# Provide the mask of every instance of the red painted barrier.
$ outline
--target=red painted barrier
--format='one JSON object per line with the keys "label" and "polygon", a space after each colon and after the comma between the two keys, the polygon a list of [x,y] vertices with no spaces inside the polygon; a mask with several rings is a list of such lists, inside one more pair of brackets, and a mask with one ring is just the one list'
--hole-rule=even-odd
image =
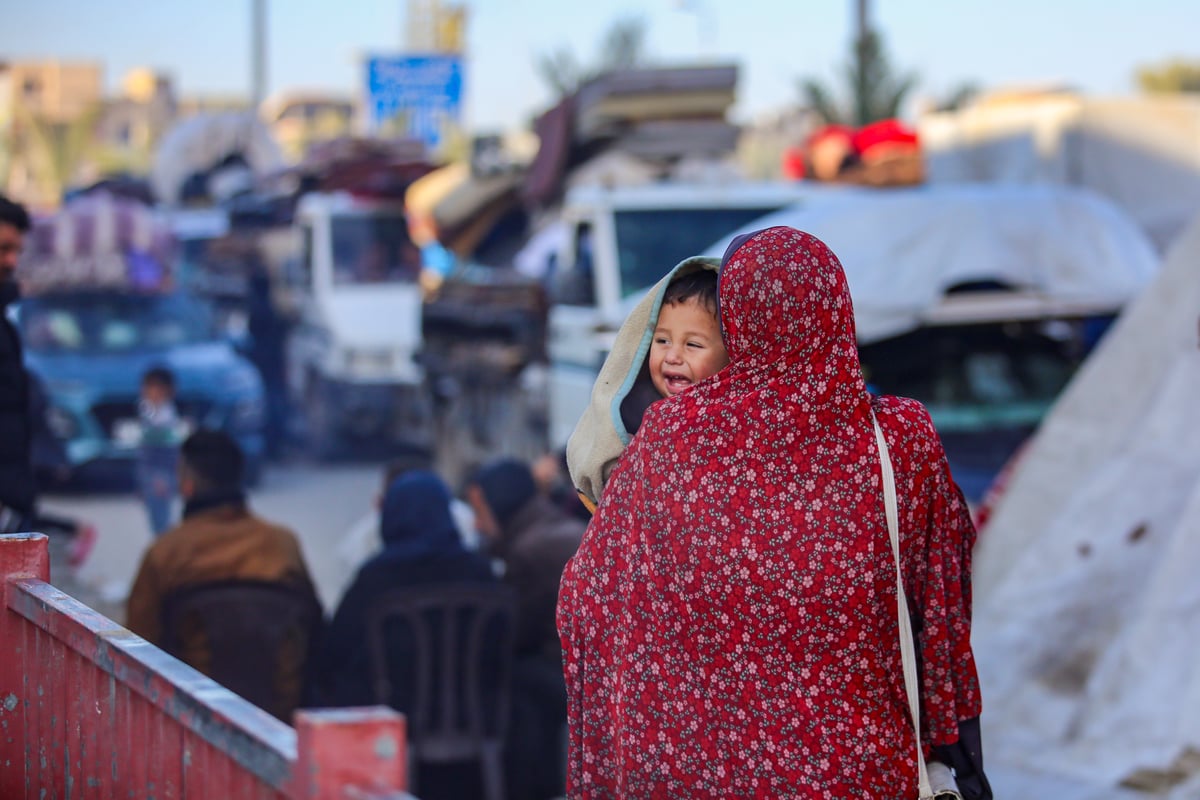
{"label": "red painted barrier", "polygon": [[47,538],[40,534],[0,535],[0,798],[154,798],[277,798],[295,800],[382,800],[403,797],[406,758],[403,717],[386,708],[297,712],[295,730],[50,585]]}

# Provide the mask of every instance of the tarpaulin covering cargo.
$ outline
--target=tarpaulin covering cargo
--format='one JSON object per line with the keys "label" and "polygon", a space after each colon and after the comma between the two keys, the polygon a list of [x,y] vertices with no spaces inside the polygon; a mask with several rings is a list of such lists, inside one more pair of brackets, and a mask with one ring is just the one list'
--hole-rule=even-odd
{"label": "tarpaulin covering cargo", "polygon": [[175,258],[176,241],[166,221],[151,208],[137,202],[104,194],[95,194],[73,200],[55,214],[36,221],[20,265],[19,276],[24,292],[35,294],[54,290],[121,289],[138,292],[168,290],[172,283],[171,266]]}

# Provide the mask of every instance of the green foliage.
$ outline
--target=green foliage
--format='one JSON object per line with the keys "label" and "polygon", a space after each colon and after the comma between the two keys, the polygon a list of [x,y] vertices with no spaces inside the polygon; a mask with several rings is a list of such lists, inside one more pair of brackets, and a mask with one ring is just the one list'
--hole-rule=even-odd
{"label": "green foliage", "polygon": [[626,17],[617,20],[606,30],[601,40],[599,53],[593,67],[585,67],[570,49],[563,47],[538,56],[535,65],[538,73],[560,99],[575,92],[583,83],[607,71],[637,67],[645,63],[645,49],[646,27],[644,19],[640,17]]}
{"label": "green foliage", "polygon": [[917,83],[915,74],[898,75],[891,65],[884,50],[881,35],[869,29],[865,36],[855,42],[851,59],[843,68],[846,92],[845,104],[839,103],[824,82],[813,78],[801,79],[799,88],[805,103],[828,123],[859,126],[883,119],[896,117],[904,100]]}
{"label": "green foliage", "polygon": [[980,87],[976,84],[968,82],[960,85],[949,93],[937,106],[937,111],[956,111],[965,107],[980,94]]}
{"label": "green foliage", "polygon": [[15,122],[17,128],[23,132],[15,157],[26,159],[33,166],[41,184],[46,187],[52,196],[61,196],[64,189],[71,185],[79,170],[89,161],[96,151],[96,128],[102,109],[98,104],[69,121],[57,121],[34,114],[18,104]]}
{"label": "green foliage", "polygon": [[570,49],[560,48],[552,52],[542,54],[537,58],[536,67],[539,74],[552,89],[557,97],[565,97],[573,93],[582,81],[582,68]]}
{"label": "green foliage", "polygon": [[1173,59],[1161,65],[1141,68],[1137,72],[1137,81],[1142,90],[1151,93],[1200,93],[1200,61],[1186,61],[1182,59]]}

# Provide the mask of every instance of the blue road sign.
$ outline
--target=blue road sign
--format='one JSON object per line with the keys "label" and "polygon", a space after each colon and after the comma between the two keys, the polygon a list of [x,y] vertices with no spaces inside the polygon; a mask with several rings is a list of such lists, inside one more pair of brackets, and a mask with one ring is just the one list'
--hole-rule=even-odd
{"label": "blue road sign", "polygon": [[366,60],[366,100],[369,130],[376,132],[395,119],[400,123],[400,130],[410,136],[424,141],[431,151],[436,150],[446,133],[447,125],[458,121],[461,107],[463,68],[461,56],[440,54],[417,55],[373,56]]}

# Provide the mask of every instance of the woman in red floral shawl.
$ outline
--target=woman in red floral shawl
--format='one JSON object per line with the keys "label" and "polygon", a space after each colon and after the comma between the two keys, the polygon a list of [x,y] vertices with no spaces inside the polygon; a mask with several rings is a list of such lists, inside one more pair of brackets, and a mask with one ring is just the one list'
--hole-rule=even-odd
{"label": "woman in red floral shawl", "polygon": [[[572,798],[915,798],[917,770],[898,642],[896,575],[885,518],[878,449],[857,354],[850,294],[839,261],[821,241],[792,228],[776,227],[734,241],[719,273],[720,322],[731,362],[718,376],[652,406],[614,471],[581,547],[563,574],[558,611],[569,702],[570,744],[568,787]],[[922,676],[921,738],[927,753],[951,762],[969,783],[982,781],[977,732],[980,701],[970,641],[970,555],[975,533],[927,411],[916,401],[885,396],[873,405],[890,447],[899,498],[902,565]]]}

